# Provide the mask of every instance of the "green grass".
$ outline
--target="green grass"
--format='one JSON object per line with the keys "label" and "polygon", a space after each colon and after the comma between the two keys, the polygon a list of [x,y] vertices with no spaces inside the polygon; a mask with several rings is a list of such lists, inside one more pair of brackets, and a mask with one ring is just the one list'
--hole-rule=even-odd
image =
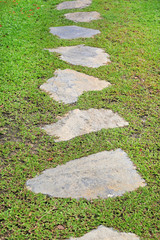
{"label": "green grass", "polygon": [[[158,97],[159,90],[158,81],[160,73],[159,64],[159,35],[160,30],[159,23],[160,2],[156,0],[94,0],[91,6],[80,11],[90,11],[94,10],[99,11],[103,19],[89,23],[78,23],[77,25],[101,30],[101,34],[89,39],[67,40],[62,40],[49,33],[49,27],[69,25],[76,25],[72,21],[66,20],[63,15],[68,12],[75,12],[71,10],[56,11],[55,6],[63,0],[41,0],[11,1],[0,1],[1,15],[1,54],[1,101],[0,105],[1,117],[1,202],[1,239],[66,239],[72,236],[79,237],[102,224],[108,227],[112,227],[118,230],[137,234],[142,239],[160,239],[158,224],[159,174],[159,153],[160,149],[158,134]],[[25,188],[26,181],[48,168],[63,164],[73,159],[85,156],[105,150],[118,149],[124,150],[132,160],[141,176],[146,180],[147,186],[126,194],[121,197],[88,201],[84,199],[77,200],[71,199],[50,198],[41,194],[35,194]],[[81,136],[66,142],[55,143],[54,138],[47,135],[40,127],[46,124],[55,122],[58,115],[62,115],[75,108],[88,109],[92,107],[110,109],[118,113],[129,123],[129,127],[105,130]],[[110,82],[113,86],[101,91],[84,93],[78,100],[76,104],[66,105],[55,102],[45,93],[39,89],[40,85],[47,81],[53,74],[56,69],[66,69],[67,67],[99,78]],[[89,46],[100,47],[110,54],[112,63],[107,66],[103,66],[97,69],[71,65],[58,59],[57,55],[44,50],[44,48],[55,48],[61,46],[70,46],[84,43]],[[62,225],[64,229],[60,230],[58,225]]]}

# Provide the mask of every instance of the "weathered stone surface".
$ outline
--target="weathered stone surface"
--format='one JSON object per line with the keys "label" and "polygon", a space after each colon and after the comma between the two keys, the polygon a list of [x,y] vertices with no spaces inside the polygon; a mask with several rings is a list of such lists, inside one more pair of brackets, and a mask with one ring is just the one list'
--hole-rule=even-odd
{"label": "weathered stone surface", "polygon": [[80,27],[76,26],[62,26],[60,27],[51,27],[50,29],[50,33],[59,37],[62,39],[69,39],[84,38],[88,38],[100,33],[100,31],[98,30],[87,28]]}
{"label": "weathered stone surface", "polygon": [[72,238],[72,237],[68,240],[140,240],[140,238],[135,235],[136,234],[130,233],[118,232],[115,230],[114,229],[105,227],[101,225],[97,229],[93,230],[86,234],[82,237],[78,238]]}
{"label": "weathered stone surface", "polygon": [[76,45],[78,46],[60,47],[56,49],[46,49],[44,50],[49,50],[49,52],[56,52],[61,54],[60,59],[61,59],[74,65],[78,65],[90,67],[95,68],[105,65],[111,62],[110,61],[109,57],[111,57],[101,49],[99,48],[92,47],[81,45]]}
{"label": "weathered stone surface", "polygon": [[55,76],[49,79],[47,82],[40,86],[40,90],[41,89],[49,93],[51,97],[57,101],[62,102],[66,104],[68,104],[76,102],[79,96],[85,91],[101,90],[104,88],[108,87],[111,83],[105,81],[99,80],[99,79],[92,76],[87,75],[83,73],[80,73],[76,71],[68,69],[62,70],[58,69],[60,70],[55,71]]}
{"label": "weathered stone surface", "polygon": [[57,122],[49,125],[44,126],[42,129],[43,129],[50,135],[60,137],[57,139],[55,139],[56,142],[69,140],[77,136],[78,136],[92,132],[95,132],[100,130],[103,128],[107,129],[109,128],[113,128],[127,126],[129,122],[127,122],[116,113],[114,113],[110,110],[102,109],[96,109],[82,110],[76,109],[69,112],[62,118]]}
{"label": "weathered stone surface", "polygon": [[93,20],[96,20],[101,19],[100,14],[98,12],[94,11],[92,12],[80,12],[68,13],[64,15],[67,18],[65,19],[71,20],[75,22],[89,22]]}
{"label": "weathered stone surface", "polygon": [[145,186],[144,180],[142,179],[136,171],[134,166],[132,162],[128,157],[126,153],[120,149],[115,150],[117,151],[105,151],[85,157],[67,162],[65,165],[58,166],[54,168],[46,170],[40,175],[32,179],[28,180],[26,184],[28,189],[29,189],[36,193],[41,193],[46,194],[53,197],[70,198],[68,197],[79,199],[79,198],[94,199],[99,197],[104,199],[109,197],[120,196],[126,192],[134,190],[140,186]]}
{"label": "weathered stone surface", "polygon": [[75,1],[66,1],[61,3],[57,5],[57,10],[70,9],[84,8],[88,6],[92,3],[92,0],[79,0]]}

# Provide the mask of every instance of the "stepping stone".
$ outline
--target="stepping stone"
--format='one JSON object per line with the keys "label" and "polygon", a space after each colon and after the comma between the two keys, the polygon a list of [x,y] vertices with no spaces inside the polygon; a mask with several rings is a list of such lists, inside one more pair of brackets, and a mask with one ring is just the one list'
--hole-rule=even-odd
{"label": "stepping stone", "polygon": [[60,138],[54,140],[57,142],[69,140],[77,136],[78,136],[89,133],[98,131],[104,128],[106,129],[111,128],[115,128],[119,127],[128,126],[128,122],[127,122],[116,113],[114,113],[110,110],[102,109],[96,109],[82,110],[76,109],[69,112],[57,122],[49,125],[44,126],[43,128],[46,132],[48,134],[51,136],[56,136]]}
{"label": "stepping stone", "polygon": [[65,19],[71,20],[75,22],[91,22],[92,20],[96,20],[101,19],[100,14],[98,12],[94,11],[92,12],[80,12],[68,13],[64,15],[67,18]]}
{"label": "stepping stone", "polygon": [[78,46],[60,47],[56,49],[46,49],[44,50],[49,50],[49,52],[55,52],[61,54],[60,59],[64,60],[65,61],[74,65],[78,65],[90,67],[95,68],[105,65],[111,62],[109,58],[110,56],[106,53],[105,53],[103,49],[81,45],[76,45]]}
{"label": "stepping stone", "polygon": [[40,90],[41,89],[49,93],[51,97],[57,101],[62,102],[66,104],[70,104],[76,102],[81,94],[86,91],[102,90],[102,89],[107,87],[112,84],[108,82],[100,80],[99,79],[92,76],[87,75],[83,73],[80,73],[76,71],[68,69],[62,70],[58,69],[60,70],[55,71],[55,76],[49,79],[47,82],[40,86]]}
{"label": "stepping stone", "polygon": [[88,38],[100,33],[100,31],[99,30],[89,29],[91,28],[86,28],[75,26],[63,26],[59,27],[51,27],[50,29],[50,33],[59,37],[62,39],[69,39],[84,38]]}
{"label": "stepping stone", "polygon": [[72,237],[68,240],[139,240],[141,239],[134,234],[132,233],[119,232],[111,228],[108,228],[102,225],[97,228],[98,229],[93,230],[86,234],[82,237],[78,238],[72,238]]}
{"label": "stepping stone", "polygon": [[69,1],[63,2],[57,5],[57,10],[70,9],[84,8],[89,6],[92,2],[92,0],[79,0],[75,1]]}
{"label": "stepping stone", "polygon": [[126,192],[134,190],[141,186],[141,187],[145,186],[144,180],[140,176],[136,171],[134,166],[132,162],[128,157],[126,153],[120,149],[113,151],[105,151],[85,157],[67,162],[65,165],[58,166],[55,168],[47,169],[40,175],[27,181],[26,184],[28,189],[36,193],[46,194],[52,197],[69,198],[73,198],[77,199],[82,198],[91,199],[95,199],[99,197],[105,199],[109,197],[121,196]]}

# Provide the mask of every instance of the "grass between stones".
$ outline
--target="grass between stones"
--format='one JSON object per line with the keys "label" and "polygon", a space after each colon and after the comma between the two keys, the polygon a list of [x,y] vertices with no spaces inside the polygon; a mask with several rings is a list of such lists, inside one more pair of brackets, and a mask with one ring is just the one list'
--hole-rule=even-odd
{"label": "grass between stones", "polygon": [[[158,126],[158,80],[160,73],[158,67],[159,52],[158,48],[159,30],[158,19],[160,4],[158,0],[125,1],[121,0],[94,0],[90,6],[80,11],[97,11],[102,15],[102,19],[88,23],[76,23],[77,26],[86,27],[100,30],[101,34],[89,39],[63,40],[49,33],[49,28],[68,25],[75,25],[72,21],[65,19],[64,13],[79,11],[75,10],[65,10],[59,11],[55,8],[57,4],[64,1],[54,0],[32,0],[20,1],[1,1],[1,46],[3,55],[1,66],[1,100],[0,106],[1,114],[1,189],[1,239],[65,239],[70,237],[81,236],[100,225],[111,227],[121,231],[136,233],[141,239],[159,239],[158,218],[159,163]],[[136,166],[142,177],[146,180],[147,186],[130,193],[126,193],[123,197],[111,198],[105,200],[101,199],[88,201],[84,199],[78,201],[74,199],[60,199],[50,198],[41,194],[35,194],[25,188],[26,181],[48,168],[55,167],[60,164],[101,151],[114,149],[120,148],[126,152]],[[52,137],[48,136],[40,127],[57,121],[56,117],[76,108],[82,109],[97,108],[111,109],[129,122],[129,127],[104,130],[79,137],[66,142],[55,143]],[[84,93],[78,100],[77,104],[67,105],[58,103],[52,99],[44,92],[38,88],[54,75],[54,71],[58,69],[72,69],[110,82],[112,86],[101,91]],[[57,54],[42,50],[46,48],[56,48],[62,46],[72,46],[82,44],[93,47],[100,47],[111,56],[111,64],[94,69],[85,67],[71,65],[59,59]]]}

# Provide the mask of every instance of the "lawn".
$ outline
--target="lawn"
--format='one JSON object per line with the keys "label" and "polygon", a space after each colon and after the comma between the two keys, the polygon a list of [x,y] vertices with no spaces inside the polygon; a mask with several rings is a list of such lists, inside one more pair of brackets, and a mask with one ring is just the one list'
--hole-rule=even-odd
{"label": "lawn", "polygon": [[[136,233],[141,239],[160,239],[158,203],[159,197],[159,155],[158,114],[159,87],[158,82],[160,74],[160,56],[159,51],[160,27],[159,23],[160,9],[160,0],[93,0],[92,5],[79,11],[97,11],[101,14],[102,19],[88,23],[75,23],[66,19],[63,14],[80,10],[65,10],[59,11],[54,7],[63,0],[27,0],[5,1],[1,0],[0,4],[1,18],[0,26],[1,34],[1,101],[0,105],[1,117],[1,193],[1,232],[0,239],[66,239],[70,237],[79,237],[100,225],[111,227],[120,231]],[[145,179],[147,186],[125,194],[121,197],[102,199],[84,200],[53,198],[40,194],[35,194],[26,189],[25,182],[48,168],[63,164],[71,160],[106,150],[114,150],[118,148],[124,150],[132,160],[140,175]],[[54,138],[47,135],[40,127],[46,124],[56,122],[56,118],[76,108],[82,109],[97,108],[111,109],[129,122],[129,127],[104,130],[77,137],[69,141],[55,143]],[[110,82],[111,86],[101,91],[93,91],[84,93],[75,104],[67,105],[52,100],[48,94],[38,88],[53,76],[56,69],[67,69],[71,69],[91,75]],[[111,57],[111,64],[97,68],[93,68],[71,65],[59,59],[58,55],[44,50],[44,48],[54,48],[62,46],[70,46],[79,44],[103,48]],[[93,38],[73,40],[63,40],[49,33],[49,27],[64,26],[67,25],[76,25],[100,30],[101,34],[97,35]]]}

